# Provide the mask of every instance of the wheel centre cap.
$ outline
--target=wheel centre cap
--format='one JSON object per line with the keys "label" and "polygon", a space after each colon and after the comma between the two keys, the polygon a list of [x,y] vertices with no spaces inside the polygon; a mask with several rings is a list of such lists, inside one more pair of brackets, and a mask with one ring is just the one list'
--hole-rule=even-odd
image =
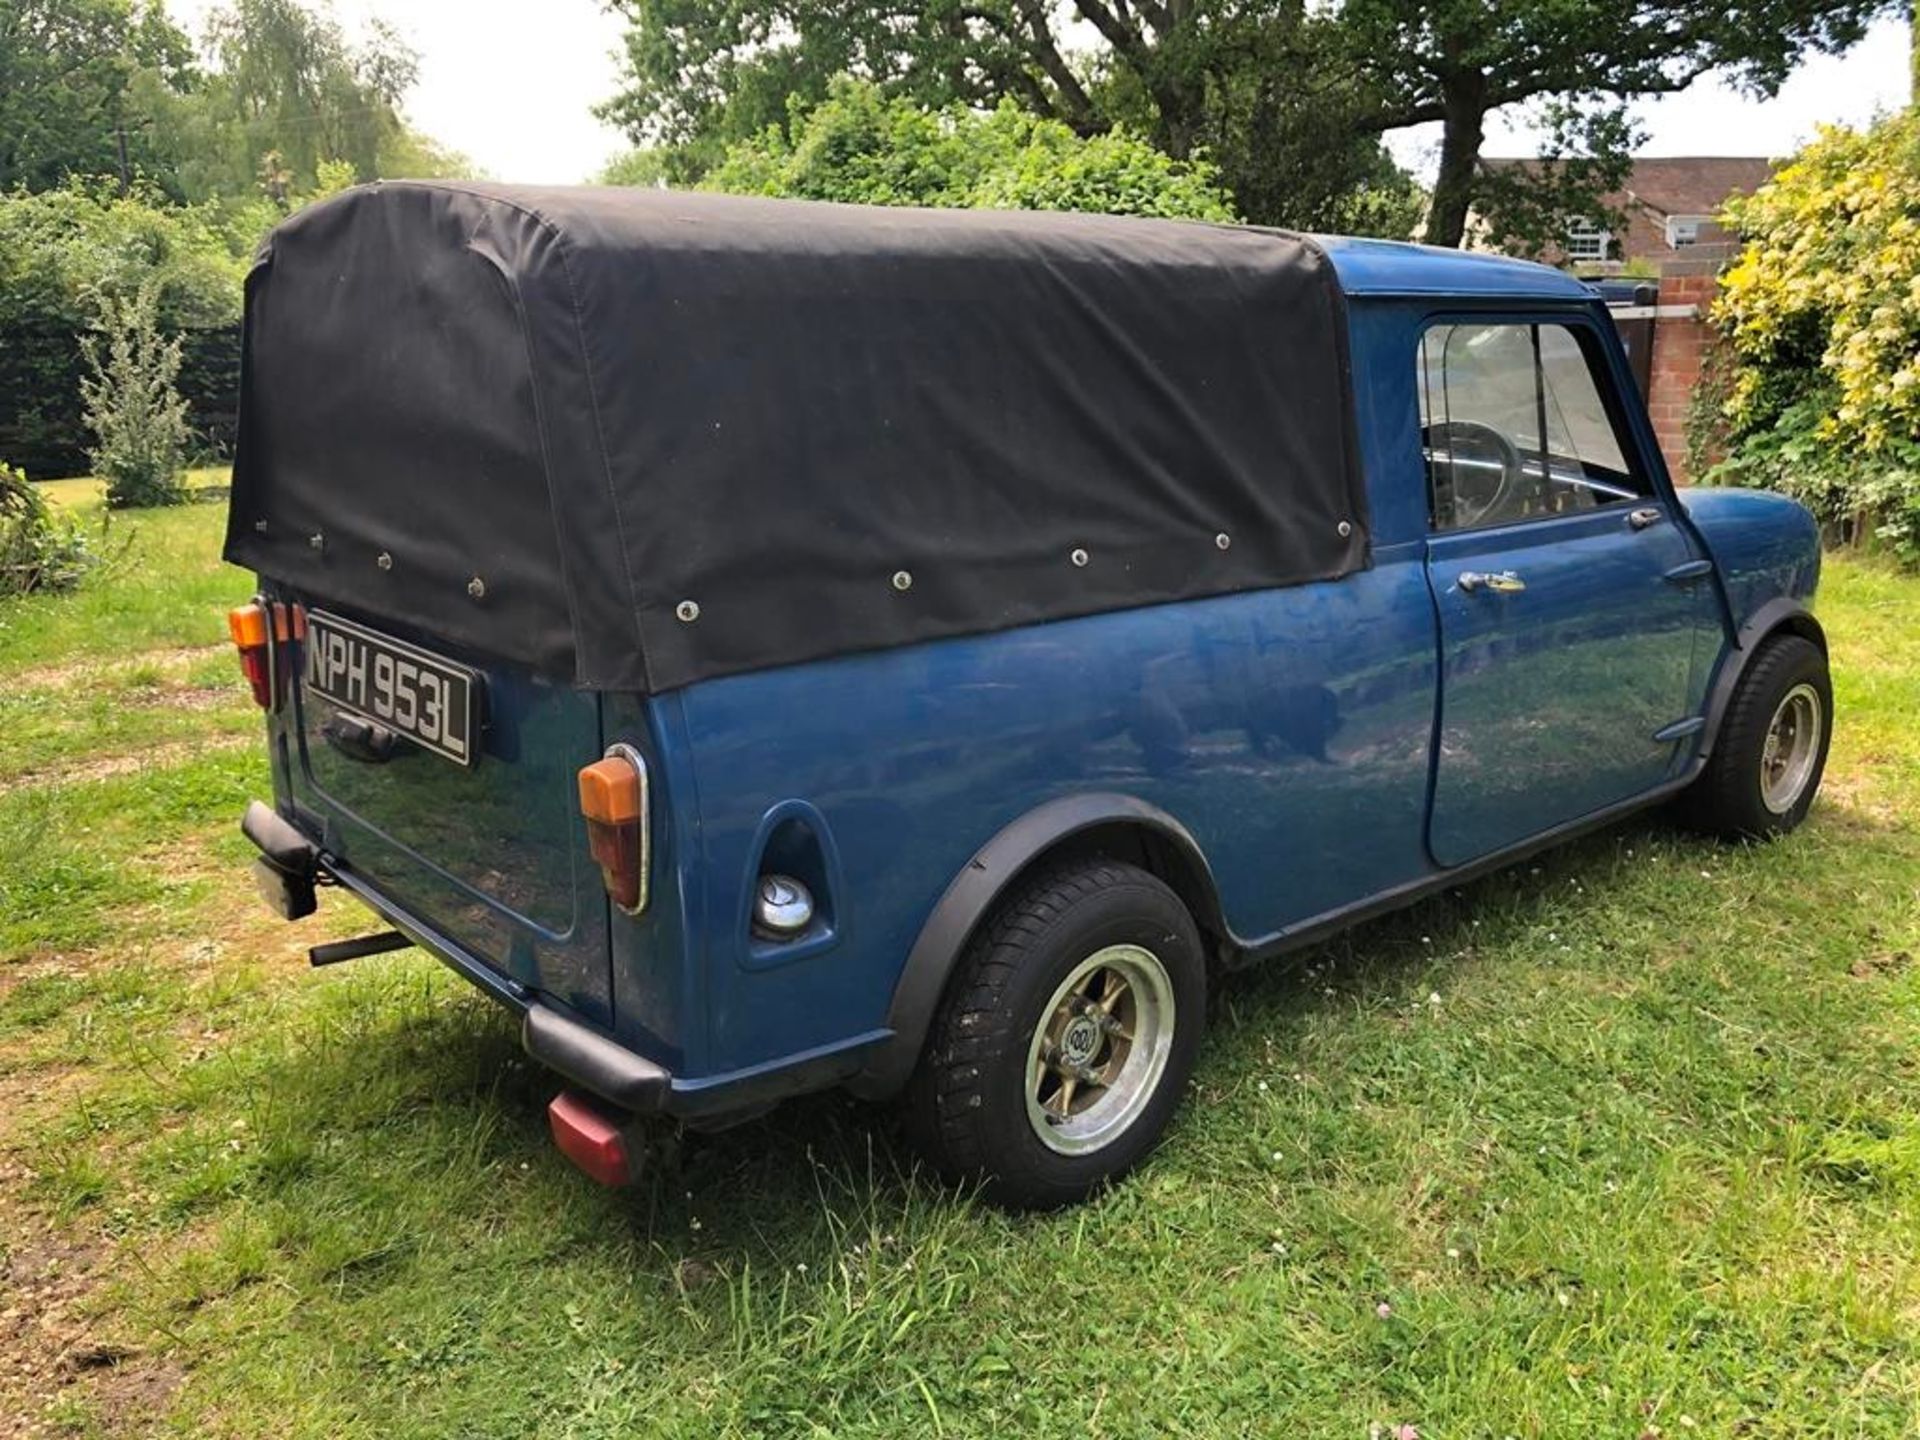
{"label": "wheel centre cap", "polygon": [[1102,1034],[1101,1026],[1091,1016],[1079,1015],[1070,1020],[1062,1034],[1060,1045],[1062,1057],[1071,1064],[1082,1065],[1089,1061],[1097,1051]]}

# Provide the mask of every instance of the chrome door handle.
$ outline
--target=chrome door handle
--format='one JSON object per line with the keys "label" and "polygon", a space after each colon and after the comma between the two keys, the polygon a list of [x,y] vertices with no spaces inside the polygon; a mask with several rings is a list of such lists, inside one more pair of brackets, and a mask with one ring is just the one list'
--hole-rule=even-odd
{"label": "chrome door handle", "polygon": [[1645,529],[1659,522],[1663,517],[1661,511],[1653,506],[1633,509],[1627,516],[1628,525],[1636,531]]}
{"label": "chrome door handle", "polygon": [[1495,593],[1517,593],[1526,590],[1526,583],[1515,571],[1489,572],[1463,571],[1458,577],[1458,584],[1463,591],[1470,592],[1484,590]]}

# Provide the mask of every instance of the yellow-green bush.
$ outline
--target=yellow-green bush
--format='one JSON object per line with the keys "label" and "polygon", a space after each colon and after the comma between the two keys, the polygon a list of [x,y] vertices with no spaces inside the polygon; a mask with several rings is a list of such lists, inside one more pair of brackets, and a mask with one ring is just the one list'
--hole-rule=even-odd
{"label": "yellow-green bush", "polygon": [[1831,525],[1886,540],[1908,563],[1920,563],[1920,111],[1910,110],[1861,131],[1826,129],[1765,187],[1730,206],[1727,220],[1745,238],[1744,250],[1725,275],[1712,317],[1725,343],[1723,389],[1716,397],[1728,455],[1713,478],[1768,486],[1798,495]]}

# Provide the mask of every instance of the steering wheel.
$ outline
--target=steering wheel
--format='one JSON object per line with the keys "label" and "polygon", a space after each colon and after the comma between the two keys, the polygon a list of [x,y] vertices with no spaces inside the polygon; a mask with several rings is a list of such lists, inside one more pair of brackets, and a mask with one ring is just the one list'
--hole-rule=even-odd
{"label": "steering wheel", "polygon": [[1472,527],[1497,511],[1525,471],[1517,446],[1502,432],[1491,425],[1469,420],[1447,420],[1428,424],[1422,431],[1422,445],[1431,465],[1436,449],[1446,451],[1455,527]]}

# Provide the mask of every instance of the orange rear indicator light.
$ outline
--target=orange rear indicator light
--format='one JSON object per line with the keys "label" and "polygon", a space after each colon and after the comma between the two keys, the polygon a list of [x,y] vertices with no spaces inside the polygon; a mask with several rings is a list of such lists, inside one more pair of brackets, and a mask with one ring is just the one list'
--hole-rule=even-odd
{"label": "orange rear indicator light", "polygon": [[591,821],[613,825],[630,823],[638,818],[640,810],[641,786],[640,774],[630,762],[621,757],[610,756],[583,768],[579,773],[580,801],[583,815]]}
{"label": "orange rear indicator light", "polygon": [[268,622],[266,608],[256,602],[231,609],[228,616],[229,631],[235,644],[243,650],[267,644]]}
{"label": "orange rear indicator light", "polygon": [[582,768],[578,774],[580,808],[587,825],[590,853],[601,869],[608,896],[623,910],[636,914],[645,908],[648,896],[649,830],[647,774],[644,759],[628,745],[614,745],[603,759]]}
{"label": "orange rear indicator light", "polygon": [[254,702],[263,709],[271,709],[274,702],[272,663],[269,641],[269,618],[266,607],[257,602],[230,609],[228,620],[230,634],[237,648],[242,672],[247,680]]}

